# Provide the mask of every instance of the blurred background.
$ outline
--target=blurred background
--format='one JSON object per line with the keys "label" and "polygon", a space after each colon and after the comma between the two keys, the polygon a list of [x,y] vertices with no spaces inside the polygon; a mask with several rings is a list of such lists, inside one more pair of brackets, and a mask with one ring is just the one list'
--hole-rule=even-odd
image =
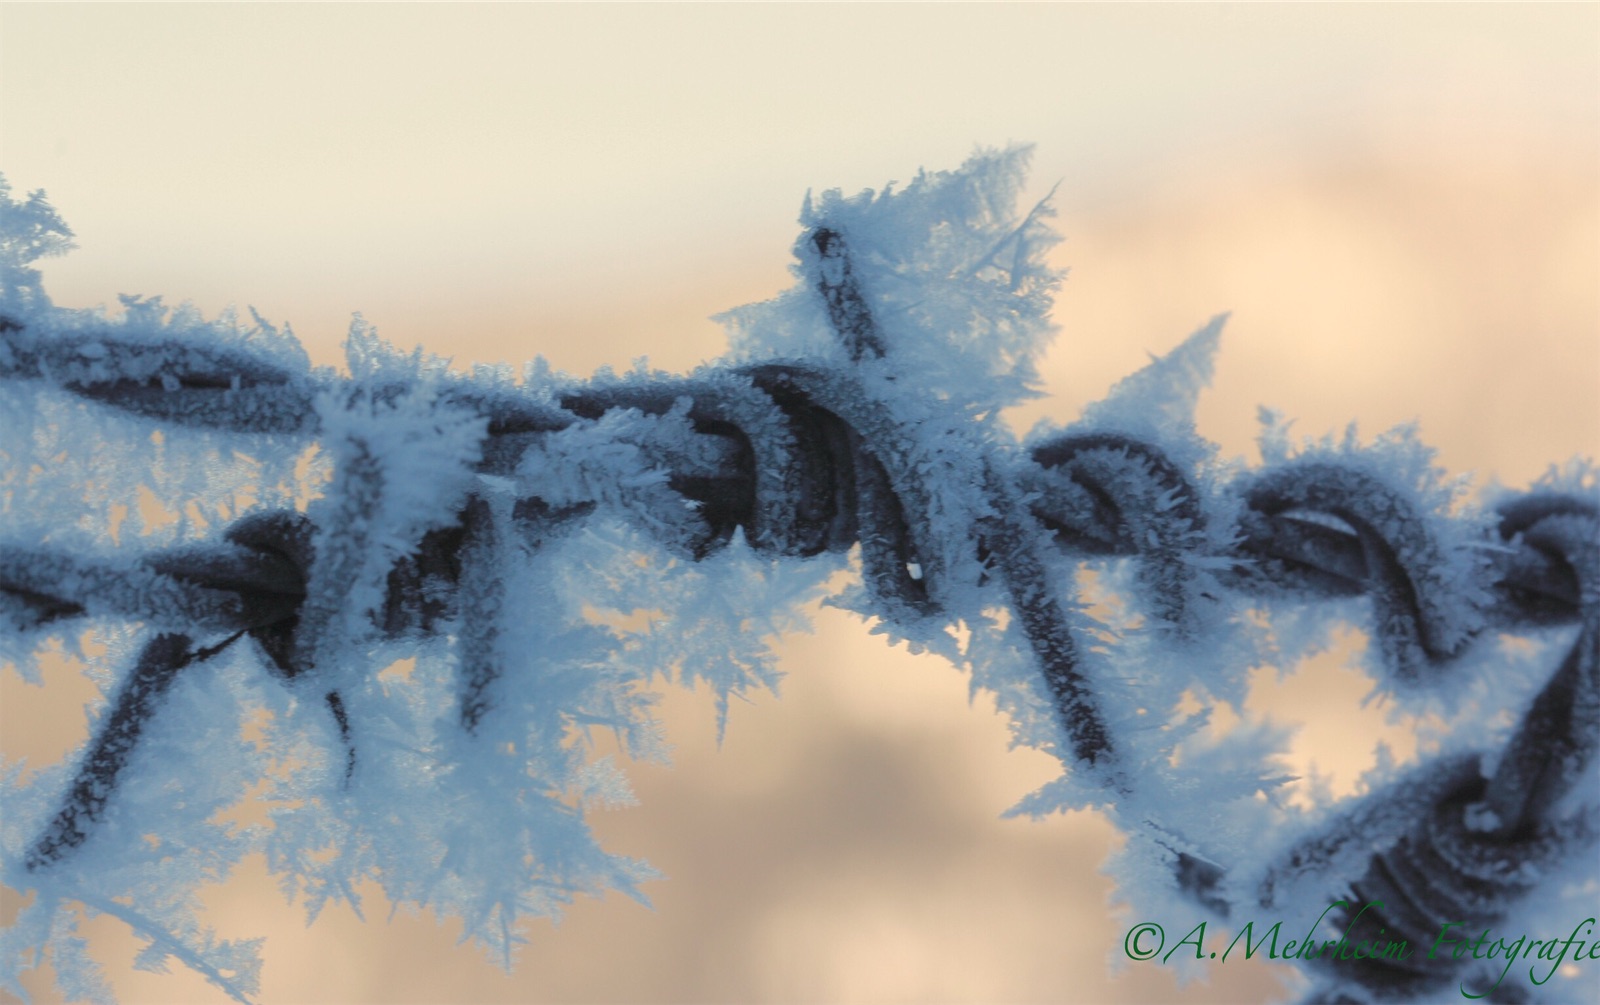
{"label": "blurred background", "polygon": [[[114,303],[118,293],[160,294],[214,313],[231,304],[291,323],[317,362],[334,362],[354,310],[392,341],[471,361],[521,362],[537,354],[577,375],[642,357],[676,371],[719,356],[725,340],[708,315],[782,291],[806,190],[857,190],[960,164],[977,144],[1037,143],[1029,201],[1056,189],[1064,284],[1041,399],[1012,416],[1021,429],[1046,416],[1063,421],[1221,310],[1233,311],[1199,428],[1228,454],[1252,458],[1258,405],[1281,408],[1309,435],[1359,422],[1366,436],[1415,419],[1447,470],[1522,487],[1555,461],[1600,454],[1600,8],[1592,5],[950,6],[5,5],[0,8],[0,167],[19,194],[43,187],[76,231],[80,250],[45,265],[46,289],[64,307]],[[267,935],[264,1003],[830,1001],[1250,1002],[1287,995],[1283,972],[1232,960],[1185,987],[1155,963],[1108,970],[1134,917],[1113,912],[1101,866],[1116,837],[1090,813],[1029,822],[999,815],[1055,772],[1042,754],[1007,751],[1004,723],[949,665],[885,646],[852,617],[821,611],[815,634],[783,642],[784,694],[735,708],[719,751],[709,695],[669,692],[662,707],[676,764],[630,770],[641,805],[593,817],[608,849],[647,859],[669,878],[646,885],[653,911],[619,896],[577,903],[559,927],[539,923],[509,977],[430,918],[330,909],[311,930],[257,864],[207,896],[224,937]],[[1379,738],[1410,751],[1349,662],[1355,636],[1317,665],[1264,673],[1249,712],[1309,723],[1296,739],[1294,770],[1321,772],[1347,793]],[[0,669],[0,748],[9,757],[57,760],[84,736],[85,681],[33,688]],[[130,972],[135,940],[102,918],[94,944],[126,1002],[213,1002],[217,992],[192,975]]]}

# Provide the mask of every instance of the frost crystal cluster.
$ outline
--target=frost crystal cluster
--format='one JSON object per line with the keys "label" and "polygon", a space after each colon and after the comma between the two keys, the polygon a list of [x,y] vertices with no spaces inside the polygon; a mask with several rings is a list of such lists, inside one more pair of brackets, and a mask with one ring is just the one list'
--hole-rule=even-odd
{"label": "frost crystal cluster", "polygon": [[[650,867],[599,848],[584,819],[591,806],[630,799],[618,767],[593,751],[595,731],[612,731],[632,758],[663,757],[651,687],[708,682],[726,717],[729,698],[776,683],[769,645],[844,566],[857,573],[832,601],[964,669],[1008,714],[1016,741],[1057,756],[1063,773],[1016,808],[1025,815],[1097,807],[1128,836],[1112,870],[1141,916],[1316,918],[1335,899],[1386,906],[1324,924],[1371,938],[1426,940],[1443,920],[1550,933],[1596,911],[1597,737],[1600,733],[1600,496],[1593,467],[1571,463],[1526,490],[1467,500],[1410,433],[1298,444],[1267,414],[1259,467],[1223,460],[1192,424],[1223,325],[1219,317],[1068,424],[1013,438],[999,413],[1030,395],[1058,278],[1047,266],[1049,204],[1017,214],[1027,151],[1009,149],[880,193],[828,194],[804,205],[791,291],[726,314],[731,355],[684,377],[638,369],[576,382],[543,366],[453,372],[442,359],[398,353],[361,322],[350,331],[345,371],[312,367],[290,330],[129,297],[118,315],[54,307],[30,263],[70,247],[70,231],[39,194],[19,204],[0,188],[0,633],[6,660],[37,684],[36,654],[50,641],[89,652],[100,700],[87,745],[57,766],[3,765],[0,879],[30,900],[0,942],[0,984],[20,995],[19,974],[49,954],[68,998],[109,996],[75,929],[82,915],[118,918],[147,943],[137,966],[188,965],[243,1002],[259,985],[258,943],[219,941],[198,916],[197,889],[259,853],[312,915],[374,880],[391,901],[461,918],[467,934],[509,962],[525,918],[556,915],[577,893],[636,892]],[[1398,707],[1438,726],[1412,765],[1381,760],[1356,797],[1306,808],[1283,797],[1282,732],[1249,720],[1227,731],[1210,725],[1213,709],[1242,707],[1248,667],[1295,660],[1347,622],[1369,633],[1369,672]],[[1430,999],[1467,990],[1513,1001],[1526,978],[1473,960],[1411,958],[1311,969],[1313,996],[1345,1001]],[[265,802],[270,822],[246,827],[228,815],[246,794]]]}

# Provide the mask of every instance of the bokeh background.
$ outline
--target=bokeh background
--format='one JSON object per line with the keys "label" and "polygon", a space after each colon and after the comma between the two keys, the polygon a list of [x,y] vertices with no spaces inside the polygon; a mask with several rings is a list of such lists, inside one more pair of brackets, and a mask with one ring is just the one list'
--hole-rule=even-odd
{"label": "bokeh background", "polygon": [[[1257,405],[1282,408],[1304,433],[1338,432],[1354,419],[1368,435],[1414,419],[1446,469],[1523,486],[1553,461],[1600,454],[1600,10],[1594,5],[882,6],[8,5],[0,6],[0,168],[20,193],[43,187],[76,230],[81,250],[45,266],[46,286],[62,306],[114,303],[117,293],[161,294],[215,312],[232,303],[291,323],[318,362],[334,362],[353,310],[393,341],[470,361],[522,361],[538,353],[574,374],[640,357],[675,371],[718,356],[725,342],[708,315],[785,289],[798,207],[807,189],[874,187],[962,162],[976,144],[1037,143],[1030,199],[1058,184],[1059,263],[1072,269],[1055,312],[1062,331],[1044,364],[1046,397],[1013,417],[1065,419],[1220,310],[1233,311],[1199,427],[1229,454],[1252,457]],[[949,665],[886,647],[853,618],[823,610],[815,634],[783,642],[784,694],[735,708],[720,750],[708,694],[668,693],[663,707],[676,765],[632,769],[640,806],[596,815],[608,848],[648,859],[670,877],[647,887],[653,911],[620,897],[577,903],[559,928],[540,923],[510,977],[428,918],[331,909],[311,929],[258,867],[210,893],[211,918],[225,937],[268,935],[263,1002],[974,1001],[1247,1002],[1284,996],[1282,972],[1232,961],[1186,987],[1153,963],[1108,971],[1132,917],[1113,913],[1101,865],[1116,835],[1092,814],[1008,821],[1000,813],[1054,772],[1042,755],[1007,751],[1004,723]],[[1381,736],[1407,755],[1405,726],[1387,723],[1349,662],[1359,637],[1311,666],[1264,672],[1247,713],[1305,722],[1293,758],[1347,792]],[[59,758],[83,737],[87,684],[66,675],[41,690],[0,669],[0,746],[8,757]],[[102,921],[95,942],[127,1002],[213,1002],[217,993],[193,975],[129,972],[134,939]]]}

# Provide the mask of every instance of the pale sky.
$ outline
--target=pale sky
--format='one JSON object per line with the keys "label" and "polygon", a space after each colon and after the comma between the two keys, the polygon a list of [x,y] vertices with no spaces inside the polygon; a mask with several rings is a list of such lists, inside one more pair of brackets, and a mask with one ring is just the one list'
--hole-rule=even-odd
{"label": "pale sky", "polygon": [[[53,5],[0,5],[0,169],[19,192],[43,188],[76,231],[80,250],[44,266],[47,290],[65,307],[115,302],[117,293],[158,294],[214,312],[232,303],[292,324],[318,361],[331,362],[355,310],[393,341],[470,361],[520,362],[538,354],[575,373],[644,356],[672,371],[718,357],[725,341],[708,316],[783,290],[805,192],[869,187],[960,164],[975,145],[1036,144],[1029,199],[1055,186],[1065,283],[1041,399],[1015,418],[1067,421],[1114,382],[1221,311],[1233,311],[1199,427],[1232,454],[1250,457],[1258,404],[1285,410],[1308,435],[1416,421],[1448,470],[1524,485],[1551,463],[1600,452],[1600,11],[1594,5]],[[1105,968],[1129,920],[1106,913],[1108,828],[1093,819],[1000,820],[998,814],[1051,774],[1040,756],[1007,752],[1004,726],[948,665],[891,650],[836,612],[786,648],[784,698],[736,708],[719,752],[707,695],[671,694],[663,706],[678,764],[632,771],[643,806],[596,819],[611,848],[648,859],[672,878],[649,886],[654,912],[617,898],[579,905],[563,927],[537,926],[520,968],[509,979],[427,920],[357,921],[334,910],[308,932],[265,879],[245,875],[216,895],[213,921],[230,937],[267,934],[264,1002],[704,1001],[1264,1001],[1279,982],[1232,963],[1180,991],[1161,967]],[[1296,748],[1348,787],[1378,736],[1406,740],[1360,701],[1362,682],[1328,668],[1297,679],[1286,707],[1339,713]],[[4,671],[4,751],[61,750],[82,727],[82,689],[51,702]],[[133,940],[106,924],[95,929],[128,1001],[214,1000],[199,978],[125,973]]]}

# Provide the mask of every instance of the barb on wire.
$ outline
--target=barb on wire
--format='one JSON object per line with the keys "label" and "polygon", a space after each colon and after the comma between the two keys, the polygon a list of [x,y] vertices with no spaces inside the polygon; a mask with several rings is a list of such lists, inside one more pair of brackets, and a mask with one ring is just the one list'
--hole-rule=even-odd
{"label": "barb on wire", "polygon": [[[1459,924],[1464,932],[1486,931],[1502,919],[1553,870],[1578,851],[1591,855],[1600,831],[1600,812],[1592,804],[1571,816],[1554,810],[1580,784],[1600,742],[1600,506],[1552,492],[1514,498],[1499,507],[1499,536],[1560,565],[1536,590],[1527,574],[1531,561],[1508,558],[1501,563],[1524,585],[1501,589],[1508,599],[1543,624],[1553,619],[1553,594],[1565,595],[1560,618],[1579,623],[1578,635],[1559,668],[1529,704],[1512,736],[1500,750],[1457,756],[1418,777],[1404,780],[1337,824],[1332,831],[1301,844],[1268,869],[1259,894],[1263,907],[1280,901],[1279,889],[1313,868],[1334,866],[1347,874],[1364,865],[1364,871],[1350,883],[1350,901],[1337,918],[1352,943],[1421,945],[1437,941],[1443,923]],[[1475,954],[1465,958],[1418,953],[1379,955],[1362,968],[1328,966],[1330,992],[1350,1001],[1406,999],[1440,993],[1454,983],[1469,997],[1512,1002],[1520,992],[1516,981],[1500,990],[1510,965],[1496,973]],[[1488,754],[1498,766],[1484,775]]]}

